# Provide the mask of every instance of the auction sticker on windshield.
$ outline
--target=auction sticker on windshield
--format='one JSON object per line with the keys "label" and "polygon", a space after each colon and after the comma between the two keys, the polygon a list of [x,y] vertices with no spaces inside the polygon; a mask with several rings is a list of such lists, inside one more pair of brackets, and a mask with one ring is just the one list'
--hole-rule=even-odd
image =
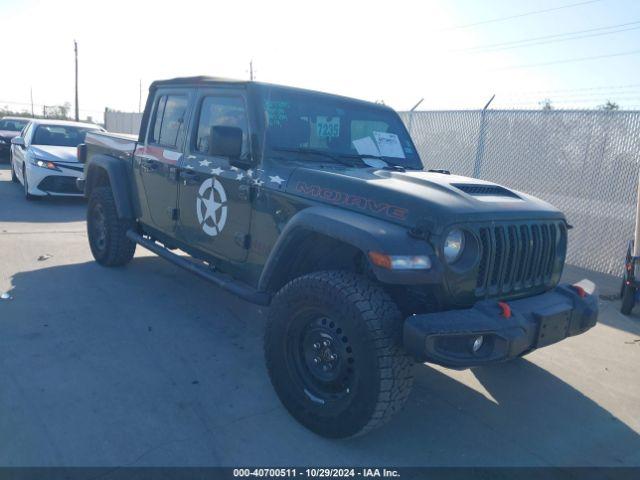
{"label": "auction sticker on windshield", "polygon": [[401,158],[405,159],[405,155],[399,139],[397,135],[392,133],[380,132],[374,131],[373,135],[375,139],[381,156],[386,157]]}
{"label": "auction sticker on windshield", "polygon": [[319,138],[334,138],[339,137],[340,129],[340,118],[338,117],[317,116],[316,121],[316,133]]}

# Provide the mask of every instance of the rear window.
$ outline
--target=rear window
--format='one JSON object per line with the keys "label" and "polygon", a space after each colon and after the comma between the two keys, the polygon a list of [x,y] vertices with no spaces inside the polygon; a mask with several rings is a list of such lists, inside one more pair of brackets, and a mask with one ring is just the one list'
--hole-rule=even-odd
{"label": "rear window", "polygon": [[184,123],[187,104],[187,96],[183,95],[170,95],[162,95],[157,99],[153,123],[150,133],[149,142],[169,147],[176,147],[181,143],[184,133]]}

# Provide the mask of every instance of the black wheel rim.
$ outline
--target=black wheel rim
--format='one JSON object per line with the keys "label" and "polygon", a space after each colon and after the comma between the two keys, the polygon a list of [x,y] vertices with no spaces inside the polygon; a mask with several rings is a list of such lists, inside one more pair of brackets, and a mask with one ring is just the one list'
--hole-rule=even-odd
{"label": "black wheel rim", "polygon": [[91,218],[91,225],[90,230],[94,246],[101,252],[105,250],[107,241],[106,218],[102,206],[98,204],[93,207]]}
{"label": "black wheel rim", "polygon": [[348,337],[338,322],[326,316],[318,315],[309,315],[299,328],[288,337],[288,360],[290,371],[294,372],[295,379],[307,397],[315,403],[321,404],[325,410],[329,403],[339,403],[352,394],[356,381],[355,359],[354,350]]}

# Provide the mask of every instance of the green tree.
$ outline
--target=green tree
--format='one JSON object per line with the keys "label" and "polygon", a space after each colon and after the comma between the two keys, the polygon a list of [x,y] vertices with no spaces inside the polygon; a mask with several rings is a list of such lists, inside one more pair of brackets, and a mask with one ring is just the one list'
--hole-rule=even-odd
{"label": "green tree", "polygon": [[620,110],[620,105],[615,102],[613,102],[609,100],[607,100],[605,104],[599,105],[597,108],[600,110],[606,110],[611,111]]}

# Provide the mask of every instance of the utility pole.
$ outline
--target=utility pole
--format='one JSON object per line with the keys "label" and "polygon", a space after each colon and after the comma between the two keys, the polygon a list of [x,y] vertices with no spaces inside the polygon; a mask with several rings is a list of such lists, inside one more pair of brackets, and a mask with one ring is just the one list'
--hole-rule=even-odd
{"label": "utility pole", "polygon": [[250,80],[252,81],[254,80],[253,67],[253,63],[251,59],[250,64]]}
{"label": "utility pole", "polygon": [[33,97],[33,91],[31,86],[30,90],[31,108],[32,118],[35,118],[34,110]]}
{"label": "utility pole", "polygon": [[75,120],[79,122],[79,115],[78,94],[78,52],[77,43],[74,39],[75,66]]}

